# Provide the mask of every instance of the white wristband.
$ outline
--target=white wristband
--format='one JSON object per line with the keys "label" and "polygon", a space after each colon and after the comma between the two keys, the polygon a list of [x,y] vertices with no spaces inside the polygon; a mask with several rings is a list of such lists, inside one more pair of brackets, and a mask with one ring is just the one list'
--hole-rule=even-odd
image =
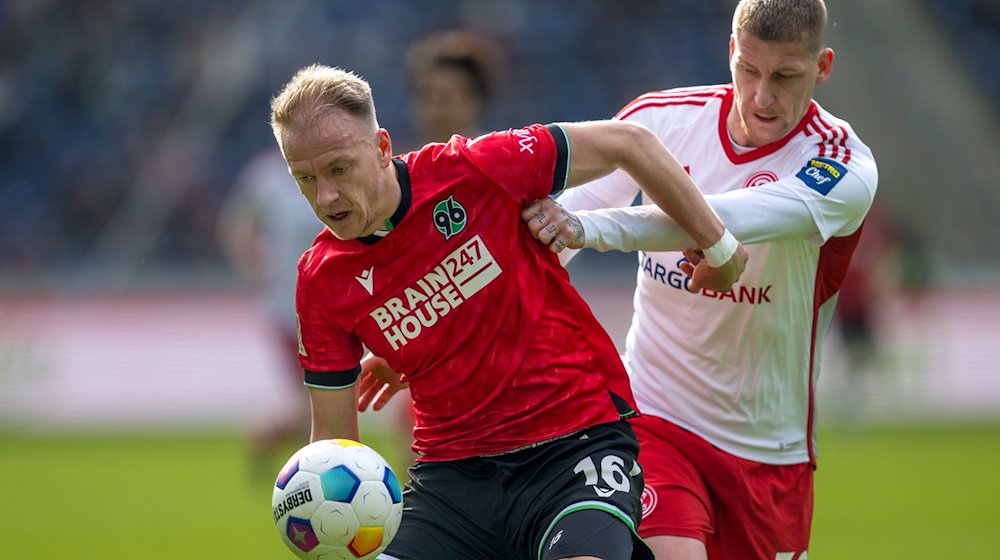
{"label": "white wristband", "polygon": [[712,246],[703,250],[703,252],[709,265],[713,268],[717,268],[727,263],[732,257],[739,246],[738,242],[728,229],[725,230],[721,238]]}

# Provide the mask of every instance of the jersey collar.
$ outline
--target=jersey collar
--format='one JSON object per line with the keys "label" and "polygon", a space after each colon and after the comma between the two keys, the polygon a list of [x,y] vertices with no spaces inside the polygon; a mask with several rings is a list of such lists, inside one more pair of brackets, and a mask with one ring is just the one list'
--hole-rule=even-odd
{"label": "jersey collar", "polygon": [[727,118],[734,102],[734,85],[728,84],[726,94],[722,99],[718,127],[720,141],[729,160],[734,164],[743,164],[760,158],[775,152],[784,146],[796,135],[803,131],[808,122],[818,113],[816,101],[812,100],[806,113],[794,129],[789,132],[783,137],[769,144],[751,149],[745,152],[737,152],[733,147],[726,123]]}
{"label": "jersey collar", "polygon": [[376,230],[372,235],[359,237],[357,240],[367,244],[373,244],[380,240],[387,235],[402,221],[409,209],[411,202],[411,187],[408,169],[405,163],[401,160],[393,157],[392,162],[394,164],[401,193],[400,203],[396,210],[389,219],[385,222],[385,229]]}

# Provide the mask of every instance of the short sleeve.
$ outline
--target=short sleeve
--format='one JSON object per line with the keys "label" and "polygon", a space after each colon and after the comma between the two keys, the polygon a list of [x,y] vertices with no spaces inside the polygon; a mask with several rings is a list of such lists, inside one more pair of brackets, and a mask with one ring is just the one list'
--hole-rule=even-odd
{"label": "short sleeve", "polygon": [[[637,182],[624,170],[618,169],[609,174],[580,186],[568,190],[559,197],[559,203],[570,211],[589,210],[608,208],[619,208],[631,206],[641,191]],[[643,96],[626,105],[615,115],[614,119],[638,123],[651,130],[663,141],[664,133],[662,123],[664,111],[662,107],[652,110],[635,111],[630,109],[636,102],[642,100]]]}
{"label": "short sleeve", "polygon": [[569,161],[569,144],[565,132],[557,125],[534,124],[528,127],[497,132],[467,140],[465,148],[468,158],[482,172],[507,191],[517,200],[530,201],[561,192],[566,187]]}
{"label": "short sleeve", "polygon": [[363,347],[359,339],[331,320],[325,309],[316,302],[329,301],[329,295],[317,293],[318,282],[300,267],[296,290],[296,312],[298,331],[299,361],[306,373],[306,384],[310,386],[337,388],[349,386],[355,382],[360,372],[359,364],[363,351]]}

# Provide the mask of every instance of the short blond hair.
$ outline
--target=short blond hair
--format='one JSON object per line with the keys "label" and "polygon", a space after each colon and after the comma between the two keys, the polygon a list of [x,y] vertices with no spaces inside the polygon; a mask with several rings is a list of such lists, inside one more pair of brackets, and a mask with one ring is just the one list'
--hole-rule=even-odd
{"label": "short blond hair", "polygon": [[802,41],[810,53],[817,53],[822,49],[827,22],[827,12],[824,0],[740,0],[735,10],[733,21],[733,36],[738,37],[738,31],[745,31],[757,38],[766,41],[785,42]]}
{"label": "short blond hair", "polygon": [[360,118],[368,120],[377,128],[376,112],[370,85],[361,77],[349,71],[319,64],[313,64],[299,70],[271,101],[271,125],[276,137],[280,139],[280,131],[287,128],[298,128],[307,126],[317,118],[334,109],[342,109]]}

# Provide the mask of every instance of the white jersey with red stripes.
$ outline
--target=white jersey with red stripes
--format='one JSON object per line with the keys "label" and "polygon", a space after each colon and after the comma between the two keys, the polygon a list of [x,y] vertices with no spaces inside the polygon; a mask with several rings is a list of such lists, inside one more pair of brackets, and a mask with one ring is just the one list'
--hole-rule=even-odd
{"label": "white jersey with red stripes", "polygon": [[[739,282],[728,292],[687,292],[679,263],[685,258],[680,252],[640,252],[633,320],[627,339],[625,358],[640,411],[670,420],[733,455],[770,464],[791,464],[815,461],[814,393],[819,372],[821,344],[831,322],[836,295],[876,190],[877,170],[871,152],[848,125],[813,102],[801,122],[785,137],[769,145],[751,149],[734,146],[726,128],[726,117],[733,103],[732,85],[655,91],[639,97],[621,110],[616,117],[641,123],[653,130],[684,166],[705,194],[730,193],[743,202],[720,216],[739,216],[743,229],[763,231],[741,241],[769,240],[748,246],[749,262]],[[629,206],[640,190],[627,174],[619,172],[564,194],[559,200],[570,211]],[[781,231],[787,221],[777,217],[794,212],[808,224],[809,233]]]}

